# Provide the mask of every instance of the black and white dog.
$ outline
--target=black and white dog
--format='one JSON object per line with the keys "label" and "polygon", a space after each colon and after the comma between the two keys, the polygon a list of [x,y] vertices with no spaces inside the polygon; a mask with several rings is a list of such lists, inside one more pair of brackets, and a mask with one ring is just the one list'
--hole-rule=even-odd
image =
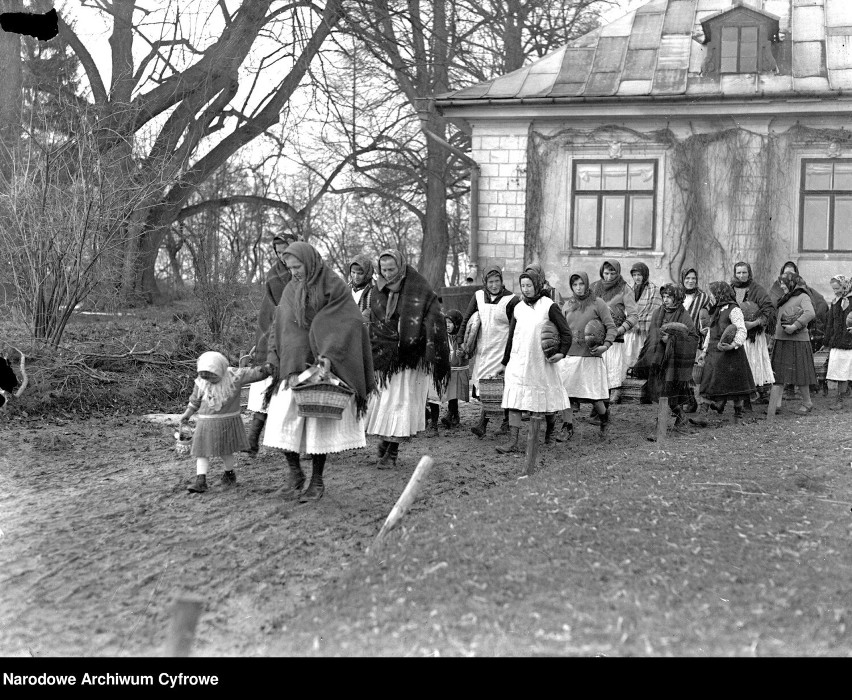
{"label": "black and white dog", "polygon": [[18,386],[18,379],[11,365],[7,359],[0,357],[0,407],[4,406],[7,400],[6,394],[12,394]]}

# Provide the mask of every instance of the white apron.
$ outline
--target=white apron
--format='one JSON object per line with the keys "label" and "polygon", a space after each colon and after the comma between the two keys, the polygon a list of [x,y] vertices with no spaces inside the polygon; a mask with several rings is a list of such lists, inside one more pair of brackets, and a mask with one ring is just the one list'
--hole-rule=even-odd
{"label": "white apron", "polygon": [[555,302],[544,296],[532,306],[522,302],[513,307],[516,323],[509,362],[506,367],[502,408],[535,412],[559,412],[571,404],[562,382],[558,363],[553,364],[546,361],[541,345],[542,326],[549,318],[549,308]]}
{"label": "white apron", "polygon": [[513,299],[515,295],[506,295],[494,304],[485,303],[485,290],[478,290],[475,294],[481,325],[480,335],[477,342],[472,379],[473,384],[478,387],[480,379],[495,375],[499,371],[503,369],[502,363],[510,325],[507,316],[507,305]]}

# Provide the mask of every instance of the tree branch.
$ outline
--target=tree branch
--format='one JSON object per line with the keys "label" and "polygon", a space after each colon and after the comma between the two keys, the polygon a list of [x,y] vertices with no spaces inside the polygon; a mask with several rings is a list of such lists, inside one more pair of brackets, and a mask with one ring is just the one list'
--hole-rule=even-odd
{"label": "tree branch", "polygon": [[80,62],[83,67],[89,82],[95,102],[100,105],[106,104],[107,100],[107,93],[100,73],[91,55],[85,46],[70,26],[60,16],[58,19],[59,32],[62,37],[69,45],[77,56]]}

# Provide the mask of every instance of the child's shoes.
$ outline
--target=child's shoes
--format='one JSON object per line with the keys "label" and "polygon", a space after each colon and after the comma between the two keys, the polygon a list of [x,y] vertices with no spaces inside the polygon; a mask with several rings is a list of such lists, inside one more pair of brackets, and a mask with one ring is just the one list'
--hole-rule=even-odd
{"label": "child's shoes", "polygon": [[199,493],[207,492],[208,488],[206,479],[206,475],[201,474],[196,476],[196,481],[194,485],[188,487],[188,492]]}
{"label": "child's shoes", "polygon": [[235,486],[237,482],[235,472],[234,470],[225,470],[221,478],[221,482],[224,486],[229,487]]}

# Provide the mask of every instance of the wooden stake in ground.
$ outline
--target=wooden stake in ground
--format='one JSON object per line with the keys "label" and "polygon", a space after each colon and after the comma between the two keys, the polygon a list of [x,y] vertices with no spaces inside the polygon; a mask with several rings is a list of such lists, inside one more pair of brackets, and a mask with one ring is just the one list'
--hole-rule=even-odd
{"label": "wooden stake in ground", "polygon": [[166,648],[166,657],[189,657],[190,651],[201,610],[202,601],[194,598],[180,598],[174,603]]}
{"label": "wooden stake in ground", "polygon": [[658,404],[658,414],[657,421],[656,442],[659,444],[664,442],[666,438],[669,408],[668,403],[668,397],[660,397]]}
{"label": "wooden stake in ground", "polygon": [[413,474],[401,495],[394,506],[374,541],[374,546],[378,545],[387,533],[397,525],[416,498],[434,462],[430,456],[423,456],[419,462]]}
{"label": "wooden stake in ground", "polygon": [[531,414],[529,422],[529,426],[525,458],[525,475],[529,476],[533,474],[536,466],[539,448],[539,437],[541,425],[543,419],[541,415]]}
{"label": "wooden stake in ground", "polygon": [[773,385],[771,389],[769,403],[767,411],[767,422],[774,422],[776,412],[781,402],[783,390],[783,385]]}

